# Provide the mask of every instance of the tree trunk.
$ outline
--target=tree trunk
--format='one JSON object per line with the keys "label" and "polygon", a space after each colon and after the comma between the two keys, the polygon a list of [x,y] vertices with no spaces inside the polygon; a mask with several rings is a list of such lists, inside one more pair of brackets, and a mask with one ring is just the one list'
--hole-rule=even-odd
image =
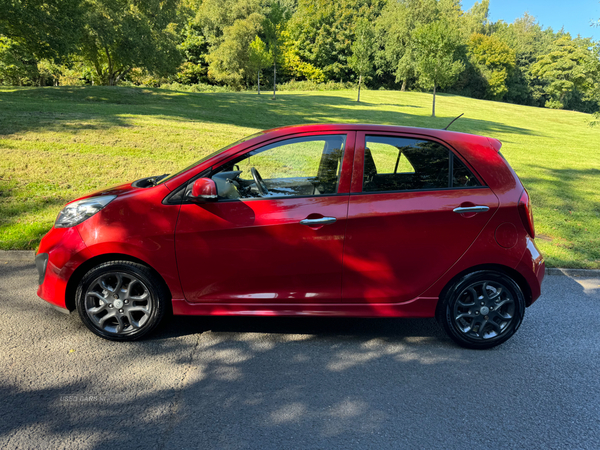
{"label": "tree trunk", "polygon": [[273,89],[273,98],[271,99],[275,100],[276,96],[276,63],[274,63],[274,72]]}
{"label": "tree trunk", "polygon": [[359,77],[358,93],[357,102],[360,102],[360,92],[362,80],[362,73]]}
{"label": "tree trunk", "polygon": [[407,83],[406,80],[403,80],[401,88],[402,93],[403,92],[405,92]]}
{"label": "tree trunk", "polygon": [[257,71],[258,81],[258,88],[257,86],[258,91],[258,95],[260,95],[260,70]]}
{"label": "tree trunk", "polygon": [[115,80],[115,85],[129,73],[131,69],[131,67],[125,70],[118,75]]}
{"label": "tree trunk", "polygon": [[432,113],[432,117],[435,118],[435,107],[436,91],[436,87],[434,82],[433,93],[433,98]]}

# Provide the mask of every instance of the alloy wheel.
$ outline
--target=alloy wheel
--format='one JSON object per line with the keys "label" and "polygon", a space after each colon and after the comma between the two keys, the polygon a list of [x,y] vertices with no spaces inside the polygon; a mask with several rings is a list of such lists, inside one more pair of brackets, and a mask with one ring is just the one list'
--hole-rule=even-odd
{"label": "alloy wheel", "polygon": [[514,320],[517,307],[515,299],[510,290],[500,282],[496,281],[486,280],[476,282],[465,287],[454,304],[452,315],[455,326],[459,333],[472,340],[479,340],[483,341],[496,338],[506,331]]}
{"label": "alloy wheel", "polygon": [[108,272],[98,277],[91,282],[85,293],[84,302],[85,313],[97,328],[108,333],[118,335],[126,335],[137,332],[147,324],[153,311],[153,303],[150,291],[144,282],[139,278],[129,273],[119,272]]}

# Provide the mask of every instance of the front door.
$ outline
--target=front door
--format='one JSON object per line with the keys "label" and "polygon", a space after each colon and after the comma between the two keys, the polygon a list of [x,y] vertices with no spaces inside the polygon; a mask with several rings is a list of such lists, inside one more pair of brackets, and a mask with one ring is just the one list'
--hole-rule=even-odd
{"label": "front door", "polygon": [[348,207],[350,177],[352,168],[354,133],[322,134],[290,137],[249,151],[233,158],[214,168],[210,176],[216,182],[219,198],[216,202],[197,204],[183,203],[176,230],[176,249],[179,273],[186,299],[190,302],[256,303],[339,302],[341,297],[342,255]]}
{"label": "front door", "polygon": [[[355,172],[350,200],[344,257],[343,296],[345,302],[378,304],[407,302],[419,296],[451,267],[469,247],[492,216],[498,205],[498,199],[455,153],[441,143],[416,137],[381,134],[358,133],[355,160]],[[455,212],[455,208],[481,206],[481,212],[462,214]]]}

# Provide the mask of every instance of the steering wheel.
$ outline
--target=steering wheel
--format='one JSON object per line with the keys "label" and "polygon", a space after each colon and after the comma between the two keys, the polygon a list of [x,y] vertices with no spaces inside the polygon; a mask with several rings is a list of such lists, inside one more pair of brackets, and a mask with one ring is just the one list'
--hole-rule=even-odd
{"label": "steering wheel", "polygon": [[254,180],[257,188],[261,196],[265,196],[269,194],[268,188],[267,187],[258,171],[257,171],[255,167],[251,167],[251,173]]}

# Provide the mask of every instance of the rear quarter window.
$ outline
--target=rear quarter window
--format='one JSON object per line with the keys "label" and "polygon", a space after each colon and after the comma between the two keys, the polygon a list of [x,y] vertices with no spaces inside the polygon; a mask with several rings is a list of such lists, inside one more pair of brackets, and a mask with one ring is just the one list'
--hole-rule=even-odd
{"label": "rear quarter window", "polygon": [[461,188],[482,186],[480,182],[459,158],[445,146],[437,142],[425,140],[387,136],[366,136],[365,145],[363,184],[363,192],[373,192]]}

